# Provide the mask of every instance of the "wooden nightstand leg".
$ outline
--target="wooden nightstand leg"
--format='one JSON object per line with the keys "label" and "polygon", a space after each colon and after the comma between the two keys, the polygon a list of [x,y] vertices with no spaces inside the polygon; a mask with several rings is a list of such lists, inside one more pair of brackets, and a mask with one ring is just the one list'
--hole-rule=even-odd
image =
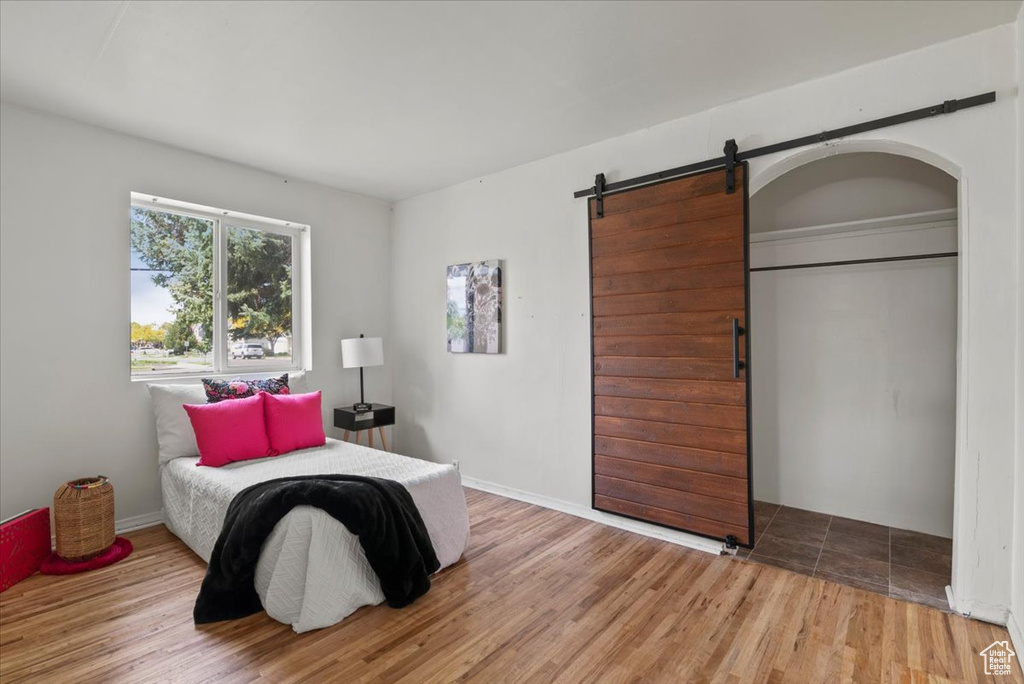
{"label": "wooden nightstand leg", "polygon": [[384,451],[390,451],[384,427],[377,427],[378,431]]}
{"label": "wooden nightstand leg", "polygon": [[366,430],[368,437],[368,444],[370,448],[374,448],[374,442],[373,431],[371,427],[370,429]]}
{"label": "wooden nightstand leg", "polygon": [[348,430],[344,430],[343,440],[345,441],[349,441],[350,435],[350,431]]}

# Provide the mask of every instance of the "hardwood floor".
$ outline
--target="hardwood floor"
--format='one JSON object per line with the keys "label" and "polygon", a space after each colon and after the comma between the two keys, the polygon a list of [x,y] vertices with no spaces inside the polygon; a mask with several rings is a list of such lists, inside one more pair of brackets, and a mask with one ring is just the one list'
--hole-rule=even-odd
{"label": "hardwood floor", "polygon": [[[1008,635],[1002,628],[768,566],[701,553],[501,497],[468,490],[473,537],[465,560],[434,578],[432,591],[407,609],[365,607],[336,626],[300,635],[263,615],[195,628],[190,611],[206,566],[162,526],[131,534],[137,550],[128,560],[105,569],[71,577],[33,576],[0,595],[0,682],[344,682],[348,683],[503,682],[910,682],[985,681],[980,650]],[[999,681],[1024,682],[1017,664],[1015,675]]]}

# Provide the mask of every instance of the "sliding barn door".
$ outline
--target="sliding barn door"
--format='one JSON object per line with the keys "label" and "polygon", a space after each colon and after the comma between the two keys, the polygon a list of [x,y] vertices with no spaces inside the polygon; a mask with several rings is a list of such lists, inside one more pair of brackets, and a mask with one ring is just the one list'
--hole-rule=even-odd
{"label": "sliding barn door", "polygon": [[745,360],[749,357],[747,251],[747,169],[743,164],[735,169],[735,193],[726,192],[726,171],[718,170],[603,196],[603,216],[598,216],[596,199],[589,200],[591,249],[593,377],[593,505],[596,509],[751,547],[753,518],[750,492],[749,383]]}

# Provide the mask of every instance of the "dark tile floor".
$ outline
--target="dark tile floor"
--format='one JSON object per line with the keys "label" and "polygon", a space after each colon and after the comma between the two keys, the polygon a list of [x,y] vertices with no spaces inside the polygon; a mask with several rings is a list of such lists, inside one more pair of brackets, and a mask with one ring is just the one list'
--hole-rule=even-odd
{"label": "dark tile floor", "polygon": [[951,578],[952,540],[925,534],[763,502],[755,502],[755,544],[752,550],[741,549],[736,556],[900,599],[923,604],[949,612],[945,589]]}

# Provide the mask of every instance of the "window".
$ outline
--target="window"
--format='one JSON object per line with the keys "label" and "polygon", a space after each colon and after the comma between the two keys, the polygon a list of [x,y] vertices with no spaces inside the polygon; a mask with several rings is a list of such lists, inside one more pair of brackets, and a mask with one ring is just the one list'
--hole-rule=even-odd
{"label": "window", "polygon": [[308,235],[309,227],[132,193],[131,212],[131,374],[133,378],[179,375],[296,370],[301,368],[301,266],[302,242]]}

